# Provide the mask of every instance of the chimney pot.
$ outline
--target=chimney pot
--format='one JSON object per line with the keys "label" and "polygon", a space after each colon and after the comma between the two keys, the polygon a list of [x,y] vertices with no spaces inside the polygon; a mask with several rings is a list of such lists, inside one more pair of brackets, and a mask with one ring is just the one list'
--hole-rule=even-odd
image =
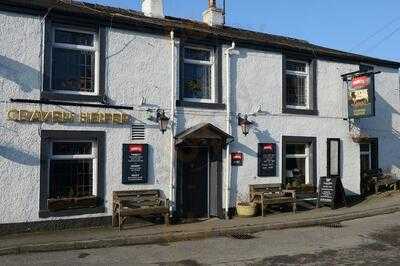
{"label": "chimney pot", "polygon": [[142,2],[142,12],[143,12],[145,16],[150,17],[161,18],[165,18],[164,14],[163,1],[164,0],[141,0]]}
{"label": "chimney pot", "polygon": [[222,9],[218,8],[217,9],[216,0],[208,0],[208,8],[207,10],[203,12],[203,22],[204,22],[211,26],[223,26],[224,24],[224,13]]}

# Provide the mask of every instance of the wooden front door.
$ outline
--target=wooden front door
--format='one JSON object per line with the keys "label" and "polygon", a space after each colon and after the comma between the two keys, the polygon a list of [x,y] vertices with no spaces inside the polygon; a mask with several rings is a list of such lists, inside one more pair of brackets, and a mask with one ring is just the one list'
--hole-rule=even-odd
{"label": "wooden front door", "polygon": [[182,147],[180,159],[181,161],[181,171],[182,207],[182,216],[185,218],[201,218],[208,217],[208,174],[209,170],[208,147]]}

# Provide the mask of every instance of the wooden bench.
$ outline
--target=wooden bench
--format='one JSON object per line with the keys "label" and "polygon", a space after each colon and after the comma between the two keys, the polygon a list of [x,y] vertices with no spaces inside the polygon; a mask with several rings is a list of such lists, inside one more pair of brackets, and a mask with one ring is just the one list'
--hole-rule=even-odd
{"label": "wooden bench", "polygon": [[258,184],[256,185],[250,185],[249,190],[250,188],[250,201],[255,202],[261,205],[262,216],[264,216],[264,211],[268,206],[275,205],[291,204],[292,206],[293,213],[297,212],[296,211],[297,205],[296,198],[296,194],[295,190],[282,190],[282,184]]}
{"label": "wooden bench", "polygon": [[160,190],[134,190],[130,191],[113,191],[113,210],[112,223],[113,227],[117,227],[121,230],[123,224],[129,216],[138,216],[142,217],[159,214],[163,215],[165,220],[165,224],[169,225],[170,208],[170,204],[168,199],[162,199]]}

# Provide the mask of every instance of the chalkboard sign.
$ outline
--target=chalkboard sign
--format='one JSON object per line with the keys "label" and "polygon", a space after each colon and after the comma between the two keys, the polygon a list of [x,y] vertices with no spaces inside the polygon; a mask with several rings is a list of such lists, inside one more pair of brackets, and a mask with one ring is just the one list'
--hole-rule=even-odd
{"label": "chalkboard sign", "polygon": [[148,179],[148,144],[123,144],[123,153],[122,172],[123,176],[122,177],[122,183],[126,184],[147,183]]}
{"label": "chalkboard sign", "polygon": [[267,177],[276,176],[277,155],[276,152],[276,144],[274,143],[259,143],[258,146],[258,176],[261,177]]}
{"label": "chalkboard sign", "polygon": [[346,205],[345,192],[340,177],[320,177],[320,181],[318,191],[318,196],[317,207],[319,207],[323,205],[329,205],[333,209],[337,208],[341,204],[342,204]]}

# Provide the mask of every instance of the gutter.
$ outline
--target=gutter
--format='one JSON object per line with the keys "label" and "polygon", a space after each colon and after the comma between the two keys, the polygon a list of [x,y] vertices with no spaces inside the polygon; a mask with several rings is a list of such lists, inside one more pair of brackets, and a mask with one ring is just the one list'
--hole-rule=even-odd
{"label": "gutter", "polygon": [[177,60],[176,51],[175,35],[174,31],[170,31],[171,45],[171,118],[170,116],[171,124],[170,150],[170,194],[169,198],[172,203],[170,207],[173,212],[175,201],[175,169],[176,163],[175,140],[175,124],[176,117],[175,113],[176,99],[176,64]]}
{"label": "gutter", "polygon": [[[231,136],[231,55],[239,55],[239,51],[235,50],[236,46],[235,42],[233,42],[230,48],[226,49],[225,53],[226,59],[226,85],[227,89],[226,100],[226,126],[227,134]],[[225,204],[226,218],[228,218],[229,205],[230,205],[231,180],[230,176],[231,174],[230,151],[230,141],[226,146],[226,159],[225,182],[226,186],[225,199]]]}

